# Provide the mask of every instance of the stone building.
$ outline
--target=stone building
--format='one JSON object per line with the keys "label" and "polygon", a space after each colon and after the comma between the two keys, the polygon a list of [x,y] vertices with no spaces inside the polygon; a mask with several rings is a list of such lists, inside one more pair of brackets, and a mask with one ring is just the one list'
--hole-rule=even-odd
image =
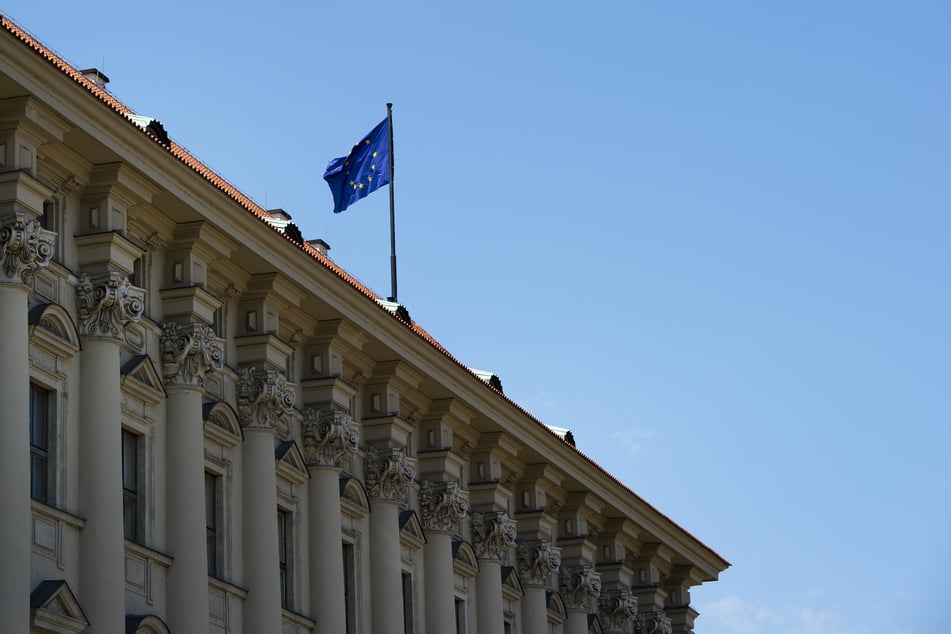
{"label": "stone building", "polygon": [[503,394],[498,377],[466,368],[410,319],[405,310],[376,296],[328,258],[323,244],[304,242],[284,212],[261,209],[169,138],[159,122],[132,112],[107,91],[102,73],[76,70],[12,22],[2,18],[0,37],[0,354],[0,632],[143,632],[504,634],[685,633],[693,631],[692,587],[717,578],[729,563],[615,479]]}

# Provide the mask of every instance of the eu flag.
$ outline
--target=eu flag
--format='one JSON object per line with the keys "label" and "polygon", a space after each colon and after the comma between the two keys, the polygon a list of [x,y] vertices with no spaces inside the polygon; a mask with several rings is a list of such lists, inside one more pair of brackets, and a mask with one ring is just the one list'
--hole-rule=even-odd
{"label": "eu flag", "polygon": [[388,119],[385,119],[353,146],[347,156],[333,159],[328,165],[324,177],[331,189],[334,200],[334,213],[340,213],[350,205],[363,198],[380,187],[390,183],[390,137]]}

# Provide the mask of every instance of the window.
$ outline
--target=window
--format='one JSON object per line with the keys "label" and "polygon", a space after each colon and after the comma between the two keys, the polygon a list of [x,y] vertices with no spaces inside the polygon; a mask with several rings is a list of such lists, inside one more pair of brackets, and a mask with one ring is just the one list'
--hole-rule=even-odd
{"label": "window", "polygon": [[279,510],[277,514],[278,524],[278,545],[280,577],[281,607],[287,609],[291,608],[291,578],[289,575],[289,568],[288,564],[290,551],[288,546],[291,542],[291,533],[292,527],[289,513],[285,511]]}
{"label": "window", "polygon": [[356,569],[355,548],[353,544],[345,543],[342,545],[343,557],[344,583],[344,591],[346,618],[346,634],[356,634],[356,601],[355,572]]}
{"label": "window", "polygon": [[49,502],[51,485],[50,466],[49,391],[31,383],[30,388],[29,414],[30,436],[30,472],[31,494],[33,499],[45,503]]}
{"label": "window", "polygon": [[205,472],[205,502],[207,554],[207,571],[209,576],[215,577],[219,576],[218,554],[219,550],[219,542],[218,529],[219,525],[218,512],[218,493],[219,477],[212,473]]}
{"label": "window", "polygon": [[402,579],[403,616],[404,624],[404,634],[414,634],[413,613],[413,598],[412,575],[406,572],[402,572]]}
{"label": "window", "polygon": [[138,470],[139,438],[136,434],[123,430],[122,435],[122,475],[123,497],[123,513],[124,535],[125,539],[135,541],[138,537],[139,522],[138,518],[139,504],[139,477]]}
{"label": "window", "polygon": [[467,634],[466,601],[457,597],[455,599],[455,610],[456,630],[456,634]]}

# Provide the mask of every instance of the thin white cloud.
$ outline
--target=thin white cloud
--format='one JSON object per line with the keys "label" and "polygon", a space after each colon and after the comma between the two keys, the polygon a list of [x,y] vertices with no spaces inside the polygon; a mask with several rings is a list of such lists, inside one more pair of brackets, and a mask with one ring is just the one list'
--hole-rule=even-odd
{"label": "thin white cloud", "polygon": [[737,596],[726,596],[702,606],[698,628],[709,634],[869,634],[863,629],[858,629],[847,620],[831,610],[810,606],[770,606],[756,605]]}
{"label": "thin white cloud", "polygon": [[626,447],[628,455],[635,456],[639,454],[644,445],[644,441],[653,437],[656,433],[654,429],[648,429],[632,428],[626,430],[613,432],[611,435],[612,442],[618,445]]}

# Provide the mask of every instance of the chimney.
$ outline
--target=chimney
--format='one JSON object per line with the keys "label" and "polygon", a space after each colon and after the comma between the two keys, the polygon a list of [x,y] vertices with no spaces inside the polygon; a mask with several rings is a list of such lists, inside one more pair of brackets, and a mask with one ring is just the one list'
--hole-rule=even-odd
{"label": "chimney", "polygon": [[313,239],[308,241],[308,244],[316,250],[322,255],[329,258],[329,254],[328,253],[331,248],[330,245],[321,239]]}
{"label": "chimney", "polygon": [[95,68],[88,68],[90,69],[81,70],[80,72],[85,78],[93,83],[100,88],[105,89],[106,85],[111,80],[99,70]]}

